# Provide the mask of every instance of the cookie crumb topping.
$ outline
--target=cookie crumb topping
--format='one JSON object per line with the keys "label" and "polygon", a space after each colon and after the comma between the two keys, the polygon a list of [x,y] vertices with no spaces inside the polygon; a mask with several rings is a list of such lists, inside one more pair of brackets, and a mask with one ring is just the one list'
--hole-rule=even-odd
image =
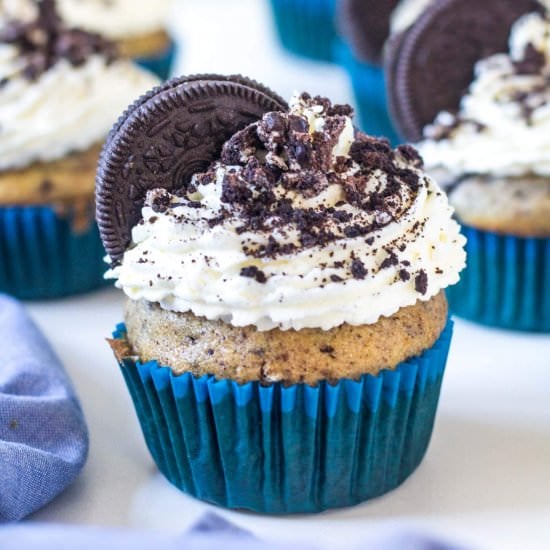
{"label": "cookie crumb topping", "polygon": [[[189,187],[181,190],[174,196],[162,189],[149,192],[146,203],[155,211],[171,216],[177,223],[195,223],[181,216],[181,206],[205,211],[202,220],[212,229],[231,224],[242,237],[241,250],[252,259],[272,259],[314,248],[324,248],[336,241],[359,238],[369,239],[371,234],[400,219],[413,203],[420,187],[425,185],[420,174],[422,160],[413,147],[405,145],[393,150],[387,140],[375,138],[354,130],[351,122],[352,108],[348,105],[332,105],[328,99],[303,94],[296,98],[290,112],[269,112],[259,121],[236,133],[223,147],[220,161],[215,163],[205,172],[195,176]],[[320,266],[322,271],[328,271],[330,282],[344,282],[347,278],[364,279],[367,271],[362,260],[354,257],[350,249],[346,261]],[[407,244],[399,238],[387,252],[380,269],[399,264],[399,253]],[[252,266],[241,269],[241,275],[265,284],[270,275]],[[211,202],[204,196],[214,188],[219,189],[219,202],[213,212]],[[255,239],[252,235],[262,235],[263,239]]]}
{"label": "cookie crumb topping", "polygon": [[23,61],[21,74],[32,82],[62,59],[66,60],[74,66],[82,66],[91,55],[102,55],[111,63],[116,57],[116,48],[114,44],[100,35],[75,28],[68,28],[63,22],[56,9],[55,0],[42,0],[36,3],[38,12],[35,19],[30,21],[10,20],[0,31],[0,43],[14,45]]}

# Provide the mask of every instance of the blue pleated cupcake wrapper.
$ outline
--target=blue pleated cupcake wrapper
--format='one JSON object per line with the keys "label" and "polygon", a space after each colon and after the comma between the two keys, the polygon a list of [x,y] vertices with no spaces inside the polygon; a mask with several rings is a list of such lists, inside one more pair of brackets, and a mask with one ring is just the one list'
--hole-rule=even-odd
{"label": "blue pleated cupcake wrapper", "polygon": [[312,59],[327,61],[333,61],[333,45],[337,38],[335,15],[336,0],[270,0],[278,36],[284,48],[295,54]]}
{"label": "blue pleated cupcake wrapper", "polygon": [[168,48],[157,54],[145,57],[140,57],[133,59],[137,64],[155,74],[163,81],[167,80],[170,76],[176,55],[177,47],[175,42],[172,40]]}
{"label": "blue pleated cupcake wrapper", "polygon": [[491,326],[516,330],[539,332],[550,332],[550,238],[524,238],[508,235],[501,235],[463,226],[463,232],[467,239],[467,267],[461,274],[461,282],[448,290],[449,303],[453,312],[462,317]]}
{"label": "blue pleated cupcake wrapper", "polygon": [[336,43],[334,52],[339,64],[344,67],[349,76],[353,90],[357,109],[359,128],[368,134],[380,137],[386,137],[395,145],[401,142],[394,127],[389,114],[384,73],[381,67],[362,62],[355,57],[351,48],[341,40]]}
{"label": "blue pleated cupcake wrapper", "polygon": [[[90,221],[90,227],[82,232],[74,231],[72,214],[58,214],[49,206],[16,206],[12,207],[0,207],[0,292],[10,294],[22,299],[50,299],[88,291],[107,284],[103,278],[106,268],[103,259],[105,254],[96,224]],[[90,220],[93,220],[93,202],[90,200]]]}
{"label": "blue pleated cupcake wrapper", "polygon": [[[375,376],[365,375],[357,381],[342,380],[333,385],[323,382],[316,387],[300,384],[286,387],[278,382],[266,387],[254,381],[243,385],[209,376],[195,377],[188,373],[177,376],[156,362],[140,363],[131,358],[122,359],[120,366],[133,400],[148,447],[159,468],[168,480],[183,491],[200,499],[225,507],[274,514],[308,513],[353,505],[388,492],[403,482],[421,462],[430,440],[452,332],[450,320],[435,345],[421,355]],[[119,325],[114,338],[125,338],[124,325]]]}

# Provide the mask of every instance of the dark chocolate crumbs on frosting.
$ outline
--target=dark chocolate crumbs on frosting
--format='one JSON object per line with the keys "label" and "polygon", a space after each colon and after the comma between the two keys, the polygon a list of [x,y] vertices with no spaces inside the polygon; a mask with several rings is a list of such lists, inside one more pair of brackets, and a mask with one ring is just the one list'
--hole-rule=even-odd
{"label": "dark chocolate crumbs on frosting", "polygon": [[352,260],[351,269],[352,276],[356,279],[364,279],[367,274],[367,271],[365,267],[363,262],[359,259],[357,258]]}
{"label": "dark chocolate crumbs on frosting", "polygon": [[59,61],[65,59],[74,66],[81,66],[91,55],[98,54],[104,56],[110,64],[116,57],[116,48],[114,43],[97,34],[88,32],[81,29],[67,27],[57,12],[55,0],[42,0],[37,3],[38,7],[38,14],[36,19],[30,22],[10,21],[0,31],[0,43],[10,44],[15,46],[24,62],[22,73],[28,80],[35,80]]}
{"label": "dark chocolate crumbs on frosting", "polygon": [[241,269],[240,274],[241,276],[255,279],[259,283],[263,284],[267,282],[267,278],[264,272],[256,266],[249,266]]}
{"label": "dark chocolate crumbs on frosting", "polygon": [[428,282],[428,278],[427,274],[424,270],[420,270],[415,278],[415,287],[416,291],[423,295],[427,294]]}
{"label": "dark chocolate crumbs on frosting", "polygon": [[[194,194],[198,185],[215,184],[222,168],[221,208],[213,218],[205,214],[204,221],[212,228],[230,221],[242,237],[241,250],[252,259],[276,258],[316,247],[322,248],[340,240],[363,237],[370,249],[367,254],[377,256],[372,233],[398,220],[406,213],[425,181],[418,173],[423,161],[414,148],[406,145],[393,149],[387,140],[371,137],[356,130],[348,157],[334,157],[333,151],[353,109],[346,105],[332,105],[328,99],[304,94],[299,99],[310,107],[322,107],[323,130],[311,132],[306,117],[286,112],[271,112],[237,133],[224,144],[220,161],[213,163],[207,171],[195,176],[194,185],[187,188],[185,195],[176,197],[163,190],[149,191],[148,202],[154,212],[171,214],[178,222],[186,223],[173,210],[178,204],[200,209],[201,203]],[[319,266],[321,270],[342,269],[341,275],[349,274],[355,279],[363,279],[369,274],[363,261],[355,256],[350,248],[347,261]],[[402,241],[387,249],[381,269],[400,265],[399,256],[406,248]],[[264,284],[269,277],[255,265],[241,268],[240,275]],[[341,186],[343,201],[325,203],[320,197],[333,183]],[[321,282],[346,283],[344,277],[332,272]],[[249,232],[266,236],[260,244],[246,236]],[[423,229],[417,222],[412,229],[411,239]],[[414,285],[420,293],[426,291],[421,281]],[[399,277],[404,281],[412,276],[408,273]],[[309,207],[307,199],[317,199]],[[285,193],[289,193],[300,200],[289,198]],[[340,249],[348,251],[345,241]]]}
{"label": "dark chocolate crumbs on frosting", "polygon": [[546,64],[546,59],[544,53],[536,49],[532,43],[529,43],[525,49],[524,56],[521,60],[514,62],[514,67],[517,74],[519,75],[540,74],[545,66]]}

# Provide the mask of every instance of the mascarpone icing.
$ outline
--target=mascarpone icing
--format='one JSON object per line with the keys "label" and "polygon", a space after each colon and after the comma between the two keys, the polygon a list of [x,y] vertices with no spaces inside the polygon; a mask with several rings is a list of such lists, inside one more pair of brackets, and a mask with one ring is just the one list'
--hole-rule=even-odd
{"label": "mascarpone icing", "polygon": [[447,286],[456,283],[465,264],[464,242],[445,195],[421,169],[421,160],[408,145],[392,151],[388,143],[353,131],[350,110],[338,105],[333,108],[328,101],[304,95],[294,100],[289,114],[270,113],[226,142],[222,156],[205,174],[196,174],[189,189],[177,196],[162,190],[150,192],[142,212],[143,219],[132,231],[133,242],[120,264],[107,274],[131,299],[157,302],[165,309],[225,320],[235,326],[255,325],[259,330],[317,328],[327,330],[344,323],[355,325],[372,323],[420,300],[429,300]]}

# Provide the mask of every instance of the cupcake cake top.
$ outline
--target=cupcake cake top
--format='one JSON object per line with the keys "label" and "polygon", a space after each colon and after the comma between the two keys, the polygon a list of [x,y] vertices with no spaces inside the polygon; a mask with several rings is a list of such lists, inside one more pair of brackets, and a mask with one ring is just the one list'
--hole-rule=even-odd
{"label": "cupcake cake top", "polygon": [[[36,10],[23,11],[7,0],[0,14],[0,117],[2,128],[0,134],[0,170],[14,169],[26,166],[36,161],[49,161],[60,158],[73,151],[84,150],[104,139],[118,114],[134,97],[157,83],[156,77],[126,61],[117,59],[114,45],[99,35],[68,27],[61,21],[52,0],[43,0],[35,6]],[[21,19],[14,18],[16,13]]]}
{"label": "cupcake cake top", "polygon": [[550,177],[550,14],[547,9],[545,14],[534,13],[523,16],[513,25],[510,36],[508,52],[494,55],[478,62],[475,68],[475,78],[461,101],[459,110],[455,113],[444,111],[439,114],[433,123],[424,129],[425,140],[418,146],[429,168],[443,168],[453,176],[464,174],[488,174],[512,176],[534,174]]}
{"label": "cupcake cake top", "polygon": [[464,243],[444,193],[422,172],[422,161],[414,149],[406,145],[392,150],[388,142],[354,131],[350,106],[333,105],[326,99],[303,94],[293,98],[290,109],[265,113],[260,119],[234,134],[223,146],[220,157],[205,171],[195,173],[188,184],[172,190],[152,189],[147,193],[139,221],[132,229],[132,241],[121,260],[109,273],[130,298],[157,302],[165,309],[223,320],[237,326],[254,325],[260,330],[317,327],[327,330],[344,323],[366,325],[420,300],[428,300],[442,289],[456,282],[465,262]]}

